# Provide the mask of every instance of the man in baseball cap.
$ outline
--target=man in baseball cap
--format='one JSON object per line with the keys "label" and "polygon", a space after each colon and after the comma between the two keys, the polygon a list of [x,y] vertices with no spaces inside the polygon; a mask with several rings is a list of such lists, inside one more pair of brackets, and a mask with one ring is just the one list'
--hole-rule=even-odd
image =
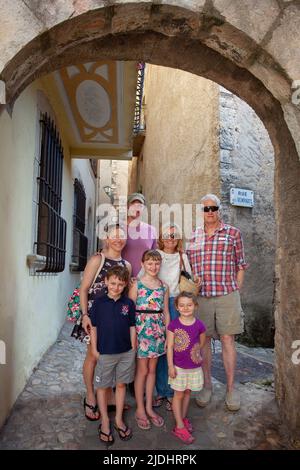
{"label": "man in baseball cap", "polygon": [[122,257],[130,263],[132,267],[132,276],[136,277],[141,268],[141,261],[144,251],[156,248],[156,232],[155,227],[141,221],[142,214],[145,207],[145,198],[143,194],[135,192],[129,195],[127,200],[128,202],[127,225],[127,242],[122,252]]}
{"label": "man in baseball cap", "polygon": [[129,195],[127,199],[128,206],[134,201],[138,201],[144,205],[146,204],[145,202],[145,198],[143,194],[139,193],[133,193]]}
{"label": "man in baseball cap", "polygon": [[[132,267],[132,276],[136,277],[141,268],[141,261],[143,253],[147,250],[156,248],[156,239],[157,237],[155,227],[140,220],[145,206],[145,198],[143,194],[135,192],[129,195],[127,199],[128,204],[127,221],[127,241],[125,246],[122,251],[122,258],[129,262]],[[134,397],[134,383],[130,383],[128,388]]]}

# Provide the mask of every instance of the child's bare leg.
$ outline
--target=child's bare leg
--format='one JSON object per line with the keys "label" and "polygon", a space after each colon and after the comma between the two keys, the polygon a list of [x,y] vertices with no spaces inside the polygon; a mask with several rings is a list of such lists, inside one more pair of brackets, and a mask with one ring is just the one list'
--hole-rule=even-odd
{"label": "child's bare leg", "polygon": [[190,401],[191,391],[191,390],[187,389],[189,390],[185,390],[184,393],[182,405],[182,418],[186,418],[187,416]]}
{"label": "child's bare leg", "polygon": [[135,388],[135,394],[137,407],[136,410],[136,416],[142,418],[146,418],[146,415],[144,403],[144,390],[145,386],[146,378],[148,374],[148,364],[149,360],[146,358],[137,358],[137,368],[135,380],[134,384]]}
{"label": "child's bare leg", "polygon": [[155,383],[156,375],[156,370],[158,359],[159,358],[151,358],[150,360],[149,358],[148,374],[146,378],[146,411],[149,416],[155,416],[156,414],[153,410],[152,406],[153,400],[153,395]]}
{"label": "child's bare leg", "polygon": [[[97,400],[101,415],[101,429],[105,434],[109,434],[110,432],[110,427],[108,413],[107,406],[107,402],[108,388],[98,388],[97,391]],[[106,436],[101,436],[101,440],[105,441],[109,439],[104,437]]]}
{"label": "child's bare leg", "polygon": [[172,404],[173,413],[175,418],[177,428],[184,428],[183,417],[183,411],[182,409],[184,396],[185,392],[183,391],[176,391],[175,389]]}
{"label": "child's bare leg", "polygon": [[[123,420],[123,413],[125,401],[126,391],[126,384],[121,383],[117,383],[116,386],[115,398],[116,400],[116,412],[115,421],[116,427],[122,430],[125,430],[126,426]],[[126,429],[128,430],[121,435],[124,436],[130,435],[131,432],[130,429]]]}
{"label": "child's bare leg", "polygon": [[126,390],[126,385],[122,383],[117,383],[116,386],[115,396],[116,402],[116,410],[115,421],[118,427],[124,427],[123,418],[123,413],[125,400]]}

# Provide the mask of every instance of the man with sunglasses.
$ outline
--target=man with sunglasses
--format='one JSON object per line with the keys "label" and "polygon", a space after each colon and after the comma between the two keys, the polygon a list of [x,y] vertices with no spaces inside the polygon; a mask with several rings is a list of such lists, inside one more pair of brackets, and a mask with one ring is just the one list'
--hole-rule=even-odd
{"label": "man with sunglasses", "polygon": [[239,229],[222,222],[220,215],[220,200],[213,194],[208,194],[201,199],[204,221],[204,227],[198,227],[193,234],[189,243],[187,253],[194,275],[202,279],[202,283],[198,300],[199,308],[199,316],[206,326],[206,343],[204,349],[204,362],[203,366],[204,378],[204,387],[196,399],[197,405],[204,407],[210,402],[212,394],[211,369],[212,356],[211,351],[211,337],[221,337],[223,362],[227,379],[227,387],[225,402],[229,411],[237,411],[240,407],[240,398],[238,393],[234,388],[234,378],[236,363],[235,335],[243,332],[243,314],[240,301],[239,291],[242,286],[244,278],[244,271],[247,267],[244,254],[243,240]]}

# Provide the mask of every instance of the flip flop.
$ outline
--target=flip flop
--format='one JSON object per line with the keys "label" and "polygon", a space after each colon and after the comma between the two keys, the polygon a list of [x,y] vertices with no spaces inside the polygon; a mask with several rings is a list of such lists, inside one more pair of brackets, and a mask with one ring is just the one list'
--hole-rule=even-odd
{"label": "flip flop", "polygon": [[148,430],[152,427],[151,426],[149,419],[147,417],[143,418],[137,417],[135,414],[135,419],[137,423],[137,425],[140,429],[144,430]]}
{"label": "flip flop", "polygon": [[98,417],[92,418],[86,414],[86,407],[92,410],[92,411],[95,415],[98,411],[99,412],[97,404],[93,405],[87,403],[86,401],[86,397],[85,396],[83,403],[86,420],[87,418],[90,421],[96,421],[100,419],[100,412]]}
{"label": "flip flop", "polygon": [[[98,430],[99,439],[100,441],[108,446],[111,446],[114,442],[114,438],[110,430],[109,434],[103,432],[101,428],[101,424],[100,423]],[[100,437],[103,436],[107,437],[107,440],[104,440]],[[110,436],[113,439],[109,440]]]}
{"label": "flip flop", "polygon": [[161,415],[156,414],[158,415],[153,416],[149,416],[148,414],[149,419],[153,425],[159,428],[163,426],[164,424],[164,420]]}
{"label": "flip flop", "polygon": [[[126,425],[125,424],[125,429],[120,428],[115,424],[114,423],[114,427],[117,432],[119,436],[122,441],[127,441],[131,439],[133,435],[133,434],[130,428]],[[128,431],[130,431],[130,433],[128,434],[125,433]],[[123,435],[120,434],[122,433]]]}
{"label": "flip flop", "polygon": [[164,401],[164,397],[158,397],[154,398],[152,405],[153,408],[157,408],[161,407]]}
{"label": "flip flop", "polygon": [[172,401],[171,401],[167,398],[166,397],[166,402],[165,407],[167,411],[172,411]]}

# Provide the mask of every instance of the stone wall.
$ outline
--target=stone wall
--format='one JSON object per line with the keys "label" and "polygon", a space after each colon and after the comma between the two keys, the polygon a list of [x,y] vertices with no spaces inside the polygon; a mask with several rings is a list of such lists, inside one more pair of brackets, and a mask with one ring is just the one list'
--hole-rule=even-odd
{"label": "stone wall", "polygon": [[[255,113],[247,104],[225,89],[221,87],[220,98],[220,164],[221,196],[223,207],[224,220],[238,227],[242,231],[249,268],[246,273],[244,286],[242,292],[242,302],[245,315],[245,334],[240,338],[254,344],[269,346],[273,346],[274,330],[273,299],[274,295],[275,239],[274,188],[274,151],[266,129]],[[233,187],[249,189],[254,191],[254,208],[249,208],[234,206],[230,204],[230,189]]]}

